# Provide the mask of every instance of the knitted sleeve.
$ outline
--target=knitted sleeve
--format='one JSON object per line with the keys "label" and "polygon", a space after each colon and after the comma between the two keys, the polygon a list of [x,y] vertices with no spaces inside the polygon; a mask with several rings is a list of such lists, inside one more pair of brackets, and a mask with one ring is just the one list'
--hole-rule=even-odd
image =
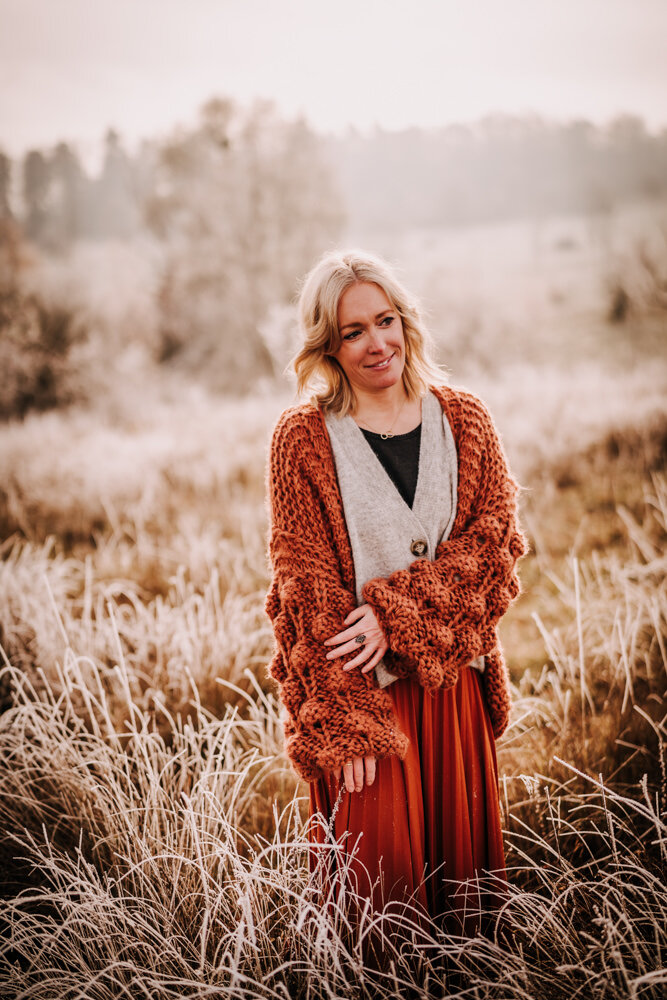
{"label": "knitted sleeve", "polygon": [[357,756],[406,756],[408,741],[399,729],[390,698],[377,688],[371,675],[342,670],[344,658],[327,660],[323,641],[342,629],[345,616],[358,605],[353,591],[345,587],[334,547],[326,497],[316,474],[319,461],[301,426],[285,419],[277,424],[271,444],[268,487],[270,510],[269,556],[272,569],[272,582],[265,606],[273,626],[277,646],[268,671],[279,684],[281,701],[286,711],[284,726],[286,754],[297,772],[307,781],[317,780],[322,773]]}
{"label": "knitted sleeve", "polygon": [[[521,589],[515,570],[517,559],[527,551],[527,543],[517,523],[517,497],[519,488],[509,471],[503,448],[488,411],[478,398],[468,394],[458,445],[459,460],[459,493],[457,517],[451,536],[438,547],[434,559],[417,559],[406,569],[367,582],[363,589],[363,599],[372,607],[390,647],[385,659],[388,669],[399,676],[413,676],[428,690],[455,684],[459,670],[480,654],[491,654],[489,666],[501,679],[504,668],[495,627]],[[499,716],[506,713],[507,706],[499,706]]]}

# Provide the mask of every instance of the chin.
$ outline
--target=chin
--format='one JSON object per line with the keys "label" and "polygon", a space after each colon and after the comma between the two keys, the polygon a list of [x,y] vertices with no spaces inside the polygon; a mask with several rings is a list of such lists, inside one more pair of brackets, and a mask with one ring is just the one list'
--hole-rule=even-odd
{"label": "chin", "polygon": [[378,377],[378,382],[382,384],[384,387],[388,387],[400,382],[402,378],[404,365],[402,364],[395,364],[392,362],[382,378]]}

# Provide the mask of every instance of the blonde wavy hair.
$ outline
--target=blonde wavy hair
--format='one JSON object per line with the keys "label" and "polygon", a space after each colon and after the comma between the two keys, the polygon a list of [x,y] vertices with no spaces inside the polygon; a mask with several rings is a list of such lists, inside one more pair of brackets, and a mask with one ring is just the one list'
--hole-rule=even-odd
{"label": "blonde wavy hair", "polygon": [[295,372],[298,392],[302,397],[310,390],[312,402],[343,417],[355,409],[355,397],[346,375],[334,356],[342,342],[337,320],[338,306],[342,295],[351,285],[361,282],[374,283],[382,289],[402,321],[405,344],[405,362],[402,379],[408,398],[415,399],[423,395],[430,385],[445,384],[448,372],[431,359],[431,337],[424,324],[419,306],[394,275],[389,264],[378,256],[359,250],[326,252],[303,280],[298,302],[298,313],[303,345],[287,367]]}

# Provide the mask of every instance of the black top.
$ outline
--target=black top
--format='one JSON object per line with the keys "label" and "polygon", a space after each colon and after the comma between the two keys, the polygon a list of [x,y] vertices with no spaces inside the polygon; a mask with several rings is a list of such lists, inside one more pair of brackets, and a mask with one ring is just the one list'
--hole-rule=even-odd
{"label": "black top", "polygon": [[398,435],[385,439],[379,434],[360,428],[365,437],[408,506],[412,508],[417,484],[421,433],[421,424],[407,433]]}

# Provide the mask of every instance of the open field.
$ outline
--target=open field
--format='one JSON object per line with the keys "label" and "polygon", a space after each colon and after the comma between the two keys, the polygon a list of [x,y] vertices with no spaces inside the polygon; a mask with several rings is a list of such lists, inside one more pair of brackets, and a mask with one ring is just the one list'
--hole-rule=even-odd
{"label": "open field", "polygon": [[[385,997],[658,999],[667,987],[667,587],[665,582],[667,527],[665,313],[638,310],[621,326],[605,322],[602,293],[557,303],[532,326],[546,332],[536,347],[527,321],[505,313],[472,309],[472,288],[434,281],[422,290],[431,310],[449,319],[435,339],[450,348],[451,381],[481,394],[494,415],[522,490],[521,515],[532,550],[520,565],[523,593],[500,626],[515,695],[512,726],[497,746],[510,884],[504,909],[486,936],[463,941],[416,924],[383,939],[392,960],[390,975],[362,966],[362,938],[388,918],[369,912],[360,933],[350,934],[342,910],[318,906],[319,873],[307,872],[307,794],[282,757],[279,705],[265,671],[273,640],[262,606],[267,585],[264,465],[271,424],[290,396],[269,386],[251,398],[220,400],[176,375],[157,384],[129,378],[112,399],[10,422],[0,430],[0,643],[5,666],[0,675],[0,795],[3,995],[14,998]],[[557,353],[548,349],[555,330],[565,331]],[[476,349],[465,367],[466,328]]]}

